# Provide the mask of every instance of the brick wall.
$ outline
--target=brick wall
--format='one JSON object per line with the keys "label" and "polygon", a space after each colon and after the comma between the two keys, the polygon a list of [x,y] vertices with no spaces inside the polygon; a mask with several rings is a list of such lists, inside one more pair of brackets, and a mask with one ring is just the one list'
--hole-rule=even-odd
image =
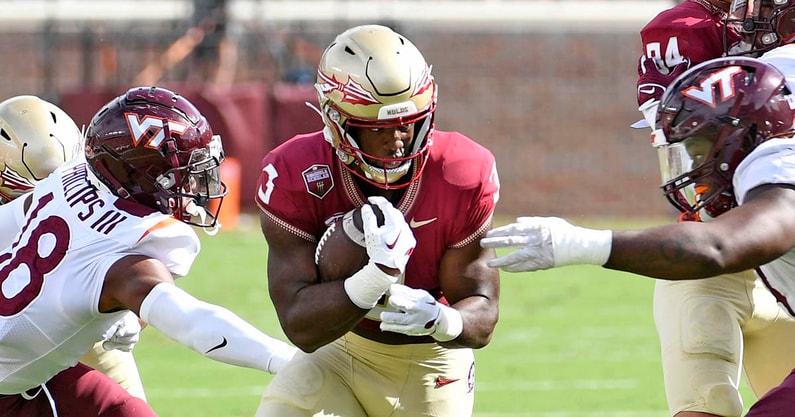
{"label": "brick wall", "polygon": [[[640,118],[635,101],[636,60],[639,46],[636,33],[465,33],[429,31],[412,28],[404,32],[422,51],[431,64],[440,89],[437,129],[458,130],[492,149],[496,156],[502,184],[500,214],[526,214],[577,216],[625,216],[666,215],[672,213],[658,188],[659,180],[655,152],[648,144],[648,132],[630,129],[628,125]],[[0,50],[5,65],[0,80],[0,98],[20,94],[37,94],[57,101],[59,92],[110,85],[121,93],[135,72],[156,57],[170,41],[152,38],[137,53],[121,47],[117,53],[119,62],[115,73],[107,73],[107,66],[100,65],[102,55],[83,46],[119,40],[119,35],[106,34],[101,42],[76,33],[56,37],[54,48],[47,55],[40,35],[1,33]],[[248,44],[241,49],[237,72],[247,81],[259,74],[273,74],[272,61],[254,54],[255,48]],[[185,68],[177,68],[167,76],[177,80],[189,73]],[[321,44],[329,42],[333,33],[313,37]],[[44,71],[46,61],[58,63]]]}
{"label": "brick wall", "polygon": [[671,212],[660,191],[656,152],[649,146],[648,131],[632,129],[627,126],[639,118],[635,96],[636,67],[639,45],[637,34],[522,33],[505,34],[441,36],[416,34],[413,39],[434,66],[433,71],[440,86],[437,128],[459,130],[492,149],[496,156],[502,184],[500,210],[504,213],[553,214],[569,216],[625,216],[666,215]]}

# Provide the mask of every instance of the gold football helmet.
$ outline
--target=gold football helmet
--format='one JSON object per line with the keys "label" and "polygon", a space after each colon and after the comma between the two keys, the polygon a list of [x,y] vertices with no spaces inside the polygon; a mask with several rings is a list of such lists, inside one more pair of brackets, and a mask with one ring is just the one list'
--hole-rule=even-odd
{"label": "gold football helmet", "polygon": [[0,103],[0,203],[12,200],[33,189],[36,183],[49,175],[60,165],[73,157],[80,151],[82,140],[80,130],[70,116],[53,104],[32,95],[20,95],[6,100]]}
{"label": "gold football helmet", "polygon": [[[375,25],[353,27],[339,35],[320,58],[316,86],[321,113],[325,126],[324,135],[344,164],[353,174],[378,187],[392,189],[405,187],[421,175],[429,150],[433,128],[433,114],[436,108],[437,88],[428,65],[419,50],[406,38],[387,27]],[[350,131],[351,126],[374,129],[409,125],[414,123],[414,138],[406,154],[398,158],[381,158],[366,154]],[[410,171],[412,176],[400,182]]]}

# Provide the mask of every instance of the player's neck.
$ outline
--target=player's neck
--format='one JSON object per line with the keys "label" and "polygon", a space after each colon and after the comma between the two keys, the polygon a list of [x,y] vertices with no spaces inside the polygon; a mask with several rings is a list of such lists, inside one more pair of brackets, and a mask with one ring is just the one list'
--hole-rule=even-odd
{"label": "player's neck", "polygon": [[399,202],[405,194],[406,188],[394,189],[389,190],[377,187],[357,177],[355,180],[359,189],[365,197],[374,196],[381,196],[390,201],[393,205],[397,206]]}

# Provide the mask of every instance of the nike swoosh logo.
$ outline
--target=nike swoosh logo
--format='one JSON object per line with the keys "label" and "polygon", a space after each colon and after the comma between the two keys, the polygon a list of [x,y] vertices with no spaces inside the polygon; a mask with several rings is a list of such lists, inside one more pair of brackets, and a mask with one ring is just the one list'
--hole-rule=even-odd
{"label": "nike swoosh logo", "polygon": [[410,221],[409,224],[412,229],[421,227],[422,226],[429,224],[437,220],[437,218],[435,217],[430,219],[421,221],[416,221],[413,217]]}
{"label": "nike swoosh logo", "polygon": [[213,351],[224,347],[228,344],[227,339],[224,337],[223,336],[223,341],[217,345],[205,352],[205,355],[208,354]]}
{"label": "nike swoosh logo", "polygon": [[459,379],[446,379],[439,377],[438,376],[435,380],[435,388],[440,388],[455,382],[459,381]]}
{"label": "nike swoosh logo", "polygon": [[400,233],[399,232],[395,239],[391,244],[387,243],[386,245],[389,250],[394,249],[400,237]]}
{"label": "nike swoosh logo", "polygon": [[656,90],[656,88],[652,88],[644,89],[643,88],[639,90],[641,93],[650,94],[654,93]]}

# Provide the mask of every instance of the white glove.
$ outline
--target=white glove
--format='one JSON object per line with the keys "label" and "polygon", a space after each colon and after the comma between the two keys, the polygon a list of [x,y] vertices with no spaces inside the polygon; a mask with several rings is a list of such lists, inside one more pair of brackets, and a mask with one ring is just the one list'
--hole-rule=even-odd
{"label": "white glove", "polygon": [[128,352],[132,351],[135,344],[139,341],[141,329],[142,329],[138,318],[134,313],[128,312],[110,328],[106,335],[105,340],[102,345],[106,351],[113,350],[118,350]]}
{"label": "white glove", "polygon": [[656,130],[657,120],[657,116],[659,104],[659,100],[654,99],[650,99],[641,105],[638,109],[642,114],[644,119],[648,125],[652,130]]}
{"label": "white glove", "polygon": [[384,225],[379,227],[372,207],[368,205],[362,207],[361,212],[367,253],[371,261],[388,268],[399,270],[400,275],[404,272],[407,263],[416,245],[416,241],[411,229],[400,211],[393,207],[389,201],[382,197],[368,197],[369,202],[376,205],[384,215]]}
{"label": "white glove", "polygon": [[519,217],[515,223],[493,229],[479,242],[483,248],[520,248],[516,252],[487,261],[487,266],[494,268],[500,268],[508,272],[517,272],[541,270],[568,265],[583,264],[604,265],[608,260],[612,244],[612,231],[589,229],[575,226],[560,218],[552,217]]}
{"label": "white glove", "polygon": [[382,197],[369,197],[369,202],[376,205],[384,215],[384,225],[379,227],[372,207],[368,204],[362,207],[361,212],[366,249],[369,257],[369,263],[359,271],[344,281],[344,288],[348,296],[354,304],[360,308],[368,310],[373,308],[388,289],[391,284],[395,283],[400,275],[404,273],[405,268],[416,243],[413,233],[400,211],[393,207],[389,201]]}
{"label": "white glove", "polygon": [[460,335],[463,329],[463,324],[461,316],[457,310],[439,303],[425,290],[411,288],[400,284],[392,284],[389,290],[388,307],[397,311],[383,311],[380,315],[380,330],[401,333],[411,336],[424,336],[429,335],[442,342],[453,340]]}

